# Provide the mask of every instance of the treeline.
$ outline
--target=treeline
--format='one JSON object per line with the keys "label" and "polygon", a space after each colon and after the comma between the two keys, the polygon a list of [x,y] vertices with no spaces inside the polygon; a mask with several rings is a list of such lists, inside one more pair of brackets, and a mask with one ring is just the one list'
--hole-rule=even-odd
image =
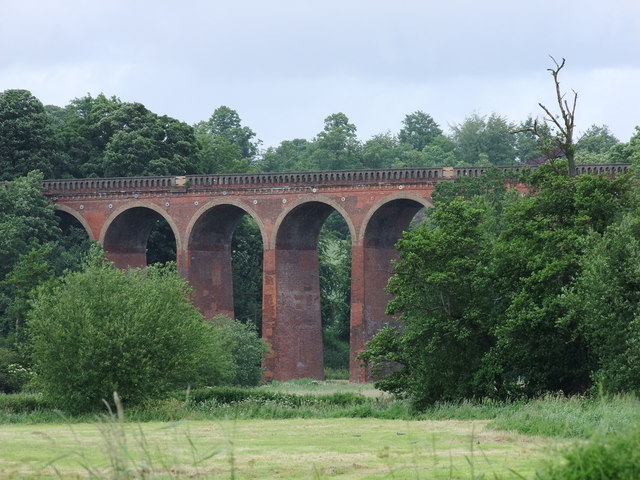
{"label": "treeline", "polygon": [[[35,286],[82,268],[82,259],[89,246],[85,232],[61,221],[39,190],[43,178],[58,178],[279,171],[466,165],[503,165],[519,162],[536,164],[558,155],[551,140],[553,133],[538,127],[539,137],[530,132],[534,119],[515,124],[495,114],[484,116],[473,114],[446,133],[429,114],[419,111],[407,114],[398,133],[385,132],[366,140],[358,139],[356,126],[341,112],[326,117],[323,128],[313,139],[284,140],[279,146],[262,149],[255,132],[242,122],[237,112],[225,106],[217,108],[208,120],[192,125],[150,111],[142,105],[103,95],[75,98],[66,107],[45,106],[27,90],[8,90],[0,94],[0,181],[6,181],[0,189],[0,390],[16,390],[24,383],[24,369],[31,364],[27,353],[22,349],[24,328]],[[348,365],[350,258],[350,239],[344,221],[336,213],[328,218],[319,240],[320,278],[326,366],[338,369]],[[260,330],[262,250],[259,227],[245,216],[233,236],[234,295],[236,316]],[[640,128],[627,144],[617,140],[605,126],[593,126],[575,142],[578,162],[640,162]],[[149,237],[149,263],[175,259],[175,241],[168,225],[159,224]],[[457,188],[442,184],[438,189]]]}
{"label": "treeline", "polygon": [[420,409],[437,402],[485,398],[514,399],[550,393],[583,394],[592,391],[609,393],[640,392],[640,206],[635,188],[636,177],[622,176],[613,179],[594,175],[567,177],[566,161],[543,165],[523,180],[530,192],[526,195],[506,189],[499,173],[439,185],[426,221],[398,241],[400,258],[388,287],[393,296],[387,312],[398,315],[404,324],[384,328],[370,341],[363,357],[379,372],[391,372],[377,384],[383,389],[410,397]]}
{"label": "treeline", "polygon": [[[250,127],[243,125],[237,112],[225,106],[216,109],[208,120],[191,125],[170,117],[153,113],[140,103],[123,102],[117,98],[103,95],[75,98],[66,107],[45,106],[27,90],[6,90],[0,96],[0,180],[10,180],[37,168],[48,178],[68,178],[151,175],[180,175],[198,173],[227,173],[466,165],[506,165],[516,163],[540,163],[559,154],[551,145],[553,131],[538,125],[536,136],[530,130],[536,120],[529,118],[516,124],[496,114],[486,116],[471,114],[462,123],[452,125],[448,134],[428,113],[417,111],[406,115],[399,133],[384,132],[364,141],[358,138],[357,129],[344,113],[335,113],[325,118],[323,129],[312,139],[283,140],[278,146],[261,150],[261,142]],[[634,152],[630,145],[640,134],[636,133],[629,143],[622,143],[604,126],[591,126],[576,142],[576,161],[583,163],[628,162]]]}

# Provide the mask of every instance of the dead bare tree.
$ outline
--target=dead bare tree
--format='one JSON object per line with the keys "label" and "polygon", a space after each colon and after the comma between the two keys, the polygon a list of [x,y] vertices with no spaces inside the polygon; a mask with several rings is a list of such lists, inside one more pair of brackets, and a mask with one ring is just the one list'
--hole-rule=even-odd
{"label": "dead bare tree", "polygon": [[[561,91],[558,76],[565,64],[564,57],[559,64],[554,57],[550,55],[556,67],[547,69],[552,73],[556,92],[556,99],[560,112],[557,116],[548,107],[541,103],[538,104],[546,114],[545,123],[552,123],[557,131],[553,137],[549,150],[555,154],[551,158],[558,156],[554,153],[558,151],[568,160],[568,172],[570,176],[575,176],[576,172],[575,161],[574,126],[575,112],[578,95],[576,91],[572,89],[573,95],[571,104],[565,99],[565,95]],[[519,131],[527,131],[532,133],[537,136],[540,140],[544,140],[545,138],[536,121],[533,128],[529,128]]]}
{"label": "dead bare tree", "polygon": [[556,92],[556,99],[560,112],[559,116],[554,115],[546,106],[541,103],[538,104],[545,112],[548,119],[555,125],[558,130],[556,137],[557,146],[568,160],[569,176],[575,176],[576,172],[575,161],[575,145],[573,141],[575,112],[578,96],[577,92],[573,89],[573,100],[571,106],[564,96],[560,89],[560,83],[558,79],[559,72],[565,66],[565,58],[559,65],[554,57],[550,56],[557,67],[548,69],[552,74],[554,81]]}

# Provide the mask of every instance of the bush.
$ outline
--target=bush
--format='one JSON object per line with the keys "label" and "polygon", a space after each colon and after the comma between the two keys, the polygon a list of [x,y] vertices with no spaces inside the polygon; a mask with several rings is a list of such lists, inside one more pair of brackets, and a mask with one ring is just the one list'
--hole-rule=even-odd
{"label": "bush", "polygon": [[12,394],[10,395],[0,394],[0,412],[7,413],[30,413],[35,411],[51,409],[54,407],[41,395],[20,393],[21,394]]}
{"label": "bush", "polygon": [[640,431],[636,429],[631,429],[627,431],[609,436],[598,437],[586,443],[579,443],[567,449],[562,455],[561,461],[552,464],[542,473],[538,473],[537,479],[546,480],[599,480],[603,479],[616,480],[635,480],[640,478]]}
{"label": "bush", "polygon": [[57,407],[75,413],[101,408],[101,399],[110,399],[116,390],[126,405],[138,404],[147,399],[158,398],[176,388],[228,382],[233,363],[224,338],[218,329],[206,324],[188,298],[189,290],[185,281],[180,278],[172,266],[156,266],[125,271],[115,269],[111,264],[95,256],[91,263],[83,272],[66,274],[57,281],[46,285],[39,290],[27,319],[34,367],[39,384],[46,396],[52,399]]}
{"label": "bush", "polygon": [[233,387],[217,387],[213,388],[195,389],[189,393],[189,398],[192,403],[200,403],[213,400],[219,404],[229,404],[247,401],[283,403],[295,407],[299,407],[303,405],[327,405],[345,407],[357,405],[362,405],[369,402],[367,398],[361,395],[348,392],[343,394],[339,392],[325,395],[300,395],[288,393],[272,392],[259,389],[248,389]]}
{"label": "bush", "polygon": [[232,355],[234,364],[233,375],[230,380],[231,385],[244,386],[257,386],[261,380],[263,371],[261,365],[264,356],[269,350],[267,343],[259,337],[254,325],[250,324],[246,324],[223,315],[218,315],[212,319],[213,324],[220,328],[229,345],[229,351]]}
{"label": "bush", "polygon": [[17,361],[17,354],[11,350],[0,346],[0,392],[5,393],[13,393],[16,389],[13,381],[9,373],[9,366],[13,364]]}

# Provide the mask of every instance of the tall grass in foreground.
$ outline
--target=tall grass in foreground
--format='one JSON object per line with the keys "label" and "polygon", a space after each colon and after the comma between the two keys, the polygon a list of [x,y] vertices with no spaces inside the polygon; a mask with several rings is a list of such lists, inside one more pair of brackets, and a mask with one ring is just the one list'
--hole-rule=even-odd
{"label": "tall grass in foreground", "polygon": [[[500,402],[489,400],[437,404],[422,412],[415,412],[408,402],[385,395],[363,386],[307,381],[281,382],[253,389],[222,387],[200,389],[188,392],[177,392],[169,398],[150,402],[140,407],[127,408],[127,417],[135,422],[221,419],[370,418],[413,420],[491,420],[488,427],[531,435],[539,435],[564,438],[588,438],[596,434],[609,434],[624,430],[627,425],[640,426],[640,401],[633,395],[606,397],[577,397],[547,396],[528,401]],[[60,423],[61,416],[47,400],[40,396],[31,394],[0,395],[0,423]],[[66,418],[70,422],[92,422],[96,417],[90,413]]]}
{"label": "tall grass in foreground", "polygon": [[640,476],[640,429],[636,428],[628,428],[623,432],[607,435],[598,434],[589,441],[576,443],[562,451],[558,458],[554,458],[536,477],[540,480],[637,480]]}
{"label": "tall grass in foreground", "polygon": [[554,437],[577,438],[589,438],[599,435],[607,435],[625,431],[631,426],[640,428],[640,400],[632,395],[620,395],[611,397],[576,397],[548,396],[524,402],[519,402],[501,410],[488,426],[504,430],[510,430],[529,435],[541,435]]}
{"label": "tall grass in foreground", "polygon": [[[165,450],[160,451],[157,442],[150,442],[141,427],[137,428],[137,433],[133,434],[125,428],[126,423],[123,403],[115,391],[113,397],[115,408],[115,412],[111,407],[108,402],[104,402],[107,409],[107,413],[98,417],[96,423],[102,442],[102,452],[108,460],[108,466],[100,468],[94,465],[95,459],[90,455],[86,455],[78,438],[79,448],[75,455],[78,459],[80,467],[84,470],[89,478],[98,479],[124,480],[150,478],[165,478],[174,479],[187,477],[196,479],[209,477],[200,468],[201,464],[218,454],[218,449],[202,454],[187,432],[186,438],[188,445],[190,462],[185,463],[183,458],[174,458]],[[47,467],[51,466],[58,478],[66,478],[55,465],[58,459],[53,459]],[[234,478],[232,465],[232,475],[228,478]]]}

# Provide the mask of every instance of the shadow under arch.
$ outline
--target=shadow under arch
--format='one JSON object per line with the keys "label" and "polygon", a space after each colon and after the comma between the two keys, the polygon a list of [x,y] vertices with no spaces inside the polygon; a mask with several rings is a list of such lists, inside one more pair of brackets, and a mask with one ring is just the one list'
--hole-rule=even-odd
{"label": "shadow under arch", "polygon": [[[377,225],[387,216],[399,213],[403,215],[403,218],[397,218],[390,223],[396,224],[393,227],[400,230],[399,235],[396,230],[395,233],[389,232],[387,241],[393,241],[394,245],[407,228],[417,212],[423,208],[430,208],[434,206],[429,199],[410,193],[403,193],[397,192],[382,199],[372,206],[364,218],[358,238],[358,243],[363,244],[367,241],[375,241],[374,238],[381,233],[378,228],[372,226],[372,222]],[[407,221],[406,215],[410,217]]]}
{"label": "shadow under arch", "polygon": [[187,279],[194,290],[193,301],[207,320],[220,313],[234,318],[234,300],[232,254],[231,248],[234,231],[244,216],[248,215],[258,225],[263,245],[265,236],[263,225],[256,213],[240,202],[230,201],[213,201],[203,205],[187,227],[186,241],[187,245],[186,260],[188,264]]}
{"label": "shadow under arch", "polygon": [[356,231],[352,221],[346,210],[337,202],[330,198],[317,195],[311,200],[307,198],[298,200],[290,205],[285,211],[280,214],[275,223],[273,231],[276,233],[271,237],[269,248],[276,248],[278,243],[282,224],[293,212],[298,211],[297,216],[303,212],[297,209],[305,204],[304,213],[311,215],[315,212],[325,215],[316,219],[319,220],[318,234],[327,217],[334,211],[341,215],[348,227],[352,239],[356,239]]}
{"label": "shadow under arch", "polygon": [[176,243],[176,250],[181,251],[181,244],[177,228],[173,220],[165,210],[150,202],[137,201],[132,202],[113,212],[103,228],[100,238],[100,242],[104,249],[108,258],[119,268],[139,268],[147,266],[147,256],[146,252],[149,235],[158,220],[164,220],[169,224]]}
{"label": "shadow under arch", "polygon": [[419,211],[433,205],[426,199],[415,195],[398,193],[386,198],[372,207],[363,224],[361,235],[361,262],[359,270],[359,282],[351,287],[358,291],[352,294],[360,303],[352,312],[358,312],[351,320],[350,355],[350,381],[364,382],[370,380],[370,372],[362,366],[356,357],[370,338],[380,329],[393,318],[386,314],[386,307],[391,297],[386,290],[387,283],[393,272],[392,261],[398,259],[398,253],[395,247],[396,242],[409,227],[413,219]]}
{"label": "shadow under arch", "polygon": [[322,324],[320,294],[319,261],[317,248],[320,231],[327,217],[335,211],[342,215],[352,235],[354,231],[353,224],[343,208],[329,199],[316,198],[299,201],[282,214],[276,223],[276,228],[272,244],[275,258],[273,276],[276,295],[271,300],[274,304],[274,318],[263,320],[263,338],[270,342],[274,353],[271,364],[266,366],[276,380],[299,378],[313,378],[320,379],[324,378]]}

